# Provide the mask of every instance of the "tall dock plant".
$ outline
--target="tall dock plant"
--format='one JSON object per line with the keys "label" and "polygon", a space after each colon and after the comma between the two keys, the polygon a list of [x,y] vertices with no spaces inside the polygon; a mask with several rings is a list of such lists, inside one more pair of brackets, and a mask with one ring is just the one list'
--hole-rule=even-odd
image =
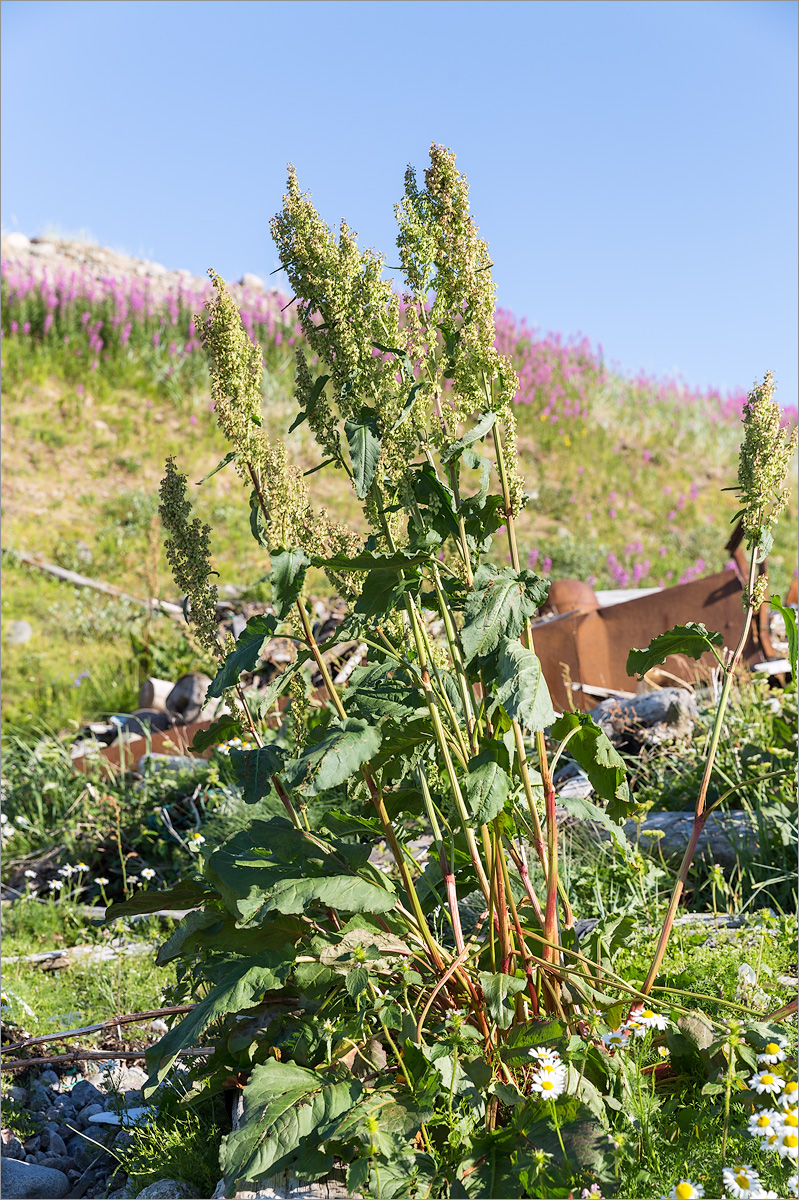
{"label": "tall dock plant", "polygon": [[[422,186],[410,167],[396,212],[402,291],[386,278],[384,258],[360,247],[345,222],[335,238],[290,170],[286,196],[271,228],[312,359],[297,349],[294,427],[305,421],[320,449],[319,470],[335,470],[361,503],[370,534],[364,539],[312,504],[305,477],[261,425],[261,360],[220,277],[210,271],[216,295],[195,322],[209,356],[216,414],[232,448],[216,469],[232,465],[249,492],[252,535],[270,556],[273,615],[253,617],[221,661],[209,695],[227,697],[231,712],[194,740],[197,749],[246,735],[255,747],[229,753],[248,803],[276,794],[287,816],[253,823],[206,856],[202,883],[183,883],[172,897],[193,911],[158,957],[191,959],[211,989],[150,1053],[153,1086],[212,1022],[223,1030],[205,1073],[212,1086],[230,1075],[234,1043],[250,1064],[242,1127],[226,1141],[222,1162],[229,1181],[270,1174],[291,1142],[293,1169],[311,1179],[330,1168],[330,1120],[361,1112],[371,1147],[349,1182],[363,1190],[362,1165],[378,1160],[375,1098],[341,1064],[352,1048],[366,1062],[370,1019],[388,1056],[385,1078],[395,1100],[415,1107],[421,1147],[430,1148],[424,1093],[438,1047],[429,1045],[425,1029],[433,1025],[455,1047],[447,1100],[470,1085],[459,1066],[479,1045],[488,1091],[485,1126],[493,1131],[500,1112],[493,1082],[522,1098],[529,1083],[527,1047],[553,1029],[586,1035],[602,1012],[618,1025],[622,1002],[642,995],[614,976],[601,940],[581,955],[559,869],[553,768],[565,749],[589,775],[598,803],[581,802],[581,812],[605,824],[625,853],[621,824],[632,809],[623,762],[601,729],[584,713],[555,714],[535,649],[531,620],[547,597],[549,583],[521,565],[514,523],[527,499],[517,465],[513,366],[495,348],[493,265],[469,210],[468,186],[450,151],[433,144]],[[173,567],[201,636],[213,640],[213,589],[207,530],[192,519],[185,478],[170,461],[162,487],[162,512]],[[329,712],[294,753],[262,736],[262,719],[286,692],[300,708],[306,699],[305,664],[322,678]],[[349,605],[347,620],[324,645],[315,639],[304,592],[308,568],[321,568]],[[266,641],[280,632],[297,642],[297,659],[253,700],[239,678],[255,667]],[[275,1003],[312,1015],[292,1049],[240,1026],[239,1013],[274,1012]],[[759,600],[755,570],[776,505],[763,500],[756,519],[756,482],[742,482],[753,561],[746,618]],[[340,689],[331,677],[325,654],[337,641],[365,642],[369,658]],[[292,1088],[302,1100],[302,1130],[264,1132]],[[423,869],[407,844],[408,817],[425,819],[434,851]],[[666,650],[719,645],[718,637],[697,626],[677,632]],[[389,845],[399,874],[396,883],[369,863],[370,842]],[[645,992],[652,985],[679,898],[677,889]],[[319,796],[329,801],[325,817],[311,829],[306,804]],[[485,561],[496,538],[506,543],[509,566]],[[577,1101],[602,1106],[582,1077],[575,1084]],[[442,637],[431,637],[429,613],[439,620]],[[749,474],[761,472],[753,441]]]}

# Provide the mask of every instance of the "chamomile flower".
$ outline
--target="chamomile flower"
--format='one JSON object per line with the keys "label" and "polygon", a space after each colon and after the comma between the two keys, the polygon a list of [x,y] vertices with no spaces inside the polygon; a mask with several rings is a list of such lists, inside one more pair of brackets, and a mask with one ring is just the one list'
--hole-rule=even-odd
{"label": "chamomile flower", "polygon": [[757,1055],[757,1060],[759,1064],[773,1065],[785,1060],[786,1054],[784,1047],[787,1043],[787,1039],[781,1039],[778,1041],[772,1041],[767,1044],[762,1052]]}
{"label": "chamomile flower", "polygon": [[187,839],[189,849],[193,851],[205,843],[206,839],[200,832],[192,832]]}
{"label": "chamomile flower", "polygon": [[94,883],[101,887],[106,887],[109,883],[109,879],[105,877],[97,877],[94,879]]}
{"label": "chamomile flower", "polygon": [[37,872],[31,869],[27,869],[24,873],[25,879],[33,879],[37,878]]}
{"label": "chamomile flower", "polygon": [[602,1035],[602,1041],[605,1046],[610,1049],[626,1046],[629,1039],[629,1031],[624,1027],[617,1029]]}
{"label": "chamomile flower", "polygon": [[74,872],[75,868],[70,864],[66,864],[63,868],[59,868],[58,873],[65,878],[70,878]]}
{"label": "chamomile flower", "polygon": [[667,1047],[663,1046],[658,1046],[657,1051],[658,1055],[663,1059],[669,1058],[669,1051]]}
{"label": "chamomile flower", "polygon": [[689,1179],[678,1182],[669,1194],[669,1200],[701,1200],[704,1196],[704,1189],[701,1184],[695,1183]]}
{"label": "chamomile flower", "polygon": [[540,1094],[542,1099],[554,1099],[565,1091],[565,1073],[540,1071],[534,1075],[531,1086],[532,1090]]}
{"label": "chamomile flower", "polygon": [[63,880],[59,879],[54,879],[49,882],[49,886],[50,890],[55,891],[60,891],[63,887]]}
{"label": "chamomile flower", "polygon": [[151,879],[155,878],[156,874],[155,870],[149,867],[142,868],[141,874],[142,878],[149,881]]}
{"label": "chamomile flower", "polygon": [[796,1079],[791,1079],[785,1083],[781,1098],[781,1103],[784,1107],[795,1106],[799,1098],[799,1084]]}
{"label": "chamomile flower", "polygon": [[773,1145],[773,1149],[779,1154],[781,1158],[789,1158],[795,1161],[799,1160],[799,1134],[793,1129],[784,1129],[778,1135]]}
{"label": "chamomile flower", "polygon": [[783,1080],[767,1071],[754,1074],[749,1081],[749,1087],[759,1094],[778,1095],[783,1089]]}
{"label": "chamomile flower", "polygon": [[89,865],[83,862],[80,862],[74,866],[74,872],[84,873],[89,870]]}
{"label": "chamomile flower", "polygon": [[748,1123],[748,1130],[751,1135],[765,1138],[776,1133],[781,1125],[780,1114],[775,1110],[763,1109],[750,1116]]}
{"label": "chamomile flower", "polygon": [[135,885],[139,883],[139,875],[132,874],[127,876],[127,882],[132,885]]}
{"label": "chamomile flower", "polygon": [[723,1173],[724,1186],[728,1194],[736,1200],[750,1200],[754,1197],[762,1196],[760,1180],[756,1171],[751,1167],[742,1165],[734,1169],[730,1168],[724,1168]]}
{"label": "chamomile flower", "polygon": [[780,1117],[781,1124],[784,1131],[788,1131],[799,1132],[799,1115],[796,1109],[788,1107],[781,1110]]}
{"label": "chamomile flower", "polygon": [[528,1052],[529,1056],[539,1059],[541,1061],[556,1063],[560,1063],[560,1054],[555,1050],[550,1050],[544,1047],[529,1047]]}
{"label": "chamomile flower", "polygon": [[786,1187],[792,1196],[799,1196],[799,1172],[798,1172],[788,1178],[785,1182]]}
{"label": "chamomile flower", "polygon": [[635,1021],[647,1028],[655,1028],[659,1030],[665,1030],[669,1023],[667,1018],[649,1009],[646,1009],[636,1014]]}

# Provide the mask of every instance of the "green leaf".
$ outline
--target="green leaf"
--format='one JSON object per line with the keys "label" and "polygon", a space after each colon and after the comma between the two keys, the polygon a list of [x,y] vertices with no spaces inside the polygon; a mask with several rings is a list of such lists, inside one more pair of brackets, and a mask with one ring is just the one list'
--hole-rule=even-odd
{"label": "green leaf", "polygon": [[223,714],[220,718],[212,723],[208,730],[199,730],[195,735],[190,749],[197,753],[202,753],[207,749],[241,735],[242,731],[237,717],[233,714]]}
{"label": "green leaf", "polygon": [[514,1015],[513,1006],[505,1003],[512,997],[525,989],[526,980],[502,973],[479,972],[479,977],[489,1012],[492,1019],[502,1030],[509,1027]]}
{"label": "green leaf", "polygon": [[498,415],[494,412],[487,412],[480,415],[475,426],[456,441],[444,449],[441,454],[441,461],[446,463],[457,457],[464,450],[485,437],[495,423]]}
{"label": "green leaf", "polygon": [[418,572],[409,567],[410,578],[397,578],[396,570],[386,569],[373,569],[366,575],[361,593],[354,607],[354,611],[368,617],[385,614],[397,608],[404,593],[418,586],[419,582]]}
{"label": "green leaf", "polygon": [[442,537],[449,535],[457,537],[459,533],[459,527],[456,512],[455,497],[452,489],[438,478],[434,469],[430,463],[426,463],[413,475],[413,488],[416,499],[420,505],[426,505],[435,526]]}
{"label": "green leaf", "polygon": [[275,617],[268,615],[259,615],[250,618],[238,639],[234,648],[227,656],[223,665],[218,672],[207,693],[208,698],[220,697],[225,689],[236,686],[242,671],[252,672],[258,661],[264,641],[273,636],[277,626]]}
{"label": "green leaf", "polygon": [[383,554],[366,552],[353,556],[339,554],[328,557],[314,556],[311,561],[314,566],[336,570],[357,571],[361,570],[368,571],[374,570],[400,572],[416,564],[429,563],[433,557],[432,550],[441,544],[439,538],[430,550],[410,550]]}
{"label": "green leaf", "polygon": [[212,470],[199,481],[196,482],[198,486],[205,482],[230,463],[236,460],[239,456],[240,451],[230,451]]}
{"label": "green leaf", "polygon": [[257,1003],[266,991],[282,988],[292,964],[286,955],[278,951],[265,951],[256,956],[237,961],[230,965],[223,978],[196,1007],[166,1033],[157,1044],[146,1051],[146,1060],[151,1074],[146,1088],[149,1095],[166,1075],[175,1061],[180,1050],[196,1044],[197,1040],[212,1022],[232,1012],[239,1013]]}
{"label": "green leaf", "polygon": [[500,652],[498,666],[499,675],[502,682],[496,694],[494,705],[500,704],[512,720],[517,720],[522,727],[532,732],[543,730],[553,722],[555,715],[540,663],[536,655],[517,641],[501,638],[499,645]]}
{"label": "green leaf", "polygon": [[271,566],[272,600],[277,617],[282,620],[286,618],[301,594],[307,569],[311,561],[303,549],[291,550],[280,547],[270,551]]}
{"label": "green leaf", "polygon": [[264,547],[268,547],[268,537],[266,525],[266,519],[260,501],[257,490],[253,489],[250,495],[250,526],[252,535],[258,544]]}
{"label": "green leaf", "polygon": [[571,733],[566,748],[567,752],[585,771],[597,795],[608,802],[608,816],[614,821],[621,822],[632,808],[624,761],[612,744],[605,733],[588,714],[571,712],[563,714],[551,727],[551,736],[561,741]]}
{"label": "green leaf", "polygon": [[[563,806],[568,814],[576,819],[594,822],[607,829],[618,849],[627,854],[630,849],[627,839],[622,827],[604,809],[587,799],[558,795],[558,804]],[[622,821],[624,817],[623,810],[621,816]]]}
{"label": "green leaf", "polygon": [[344,699],[348,710],[374,724],[387,715],[395,721],[403,721],[420,711],[428,711],[419,689],[403,669],[389,662],[372,664],[357,668],[352,674]]}
{"label": "green leaf", "polygon": [[778,597],[772,596],[768,599],[770,606],[781,614],[784,620],[786,636],[789,648],[789,659],[794,680],[797,680],[797,654],[798,648],[797,625],[797,616],[793,608],[783,605]]}
{"label": "green leaf", "polygon": [[629,652],[626,669],[629,676],[636,674],[642,679],[648,670],[665,662],[667,656],[673,654],[683,654],[697,660],[705,653],[724,643],[722,633],[708,631],[702,623],[689,622],[684,625],[678,625],[666,632],[654,638],[646,649],[633,649]]}
{"label": "green leaf", "polygon": [[331,1073],[328,1077],[290,1063],[269,1059],[266,1063],[255,1066],[243,1094],[243,1117],[239,1127],[224,1140],[220,1154],[220,1163],[230,1195],[242,1185],[280,1172],[288,1167],[299,1153],[306,1153],[318,1144],[317,1130],[353,1107],[362,1094],[362,1084],[356,1079]]}
{"label": "green leaf", "polygon": [[360,994],[367,990],[368,982],[368,971],[363,967],[356,967],[349,971],[345,979],[345,988],[349,996],[354,999]]}
{"label": "green leaf", "polygon": [[372,342],[374,347],[384,353],[392,354],[399,359],[406,378],[409,382],[413,382],[414,378],[413,364],[409,356],[405,350],[401,348],[390,347],[376,342]]}
{"label": "green leaf", "polygon": [[356,421],[351,418],[345,422],[345,432],[349,448],[356,494],[361,501],[366,498],[374,479],[380,455],[380,440],[378,435],[377,416],[373,410],[364,406],[361,411],[360,419]]}
{"label": "green leaf", "polygon": [[170,908],[196,908],[202,905],[213,893],[206,884],[194,879],[183,879],[169,890],[140,890],[127,900],[110,905],[107,909],[104,921],[112,921],[121,917],[151,913]]}
{"label": "green leaf", "polygon": [[215,926],[219,929],[224,923],[227,915],[218,908],[202,908],[192,910],[186,914],[166,941],[159,946],[156,956],[156,965],[161,966],[165,965],[174,959],[180,957],[186,944],[195,934],[211,929]]}
{"label": "green leaf", "polygon": [[465,620],[461,635],[466,664],[476,657],[483,658],[497,647],[501,637],[517,638],[523,629],[525,620],[533,615],[546,599],[549,588],[548,583],[529,571],[514,572],[510,567],[499,569],[485,563],[475,573],[473,587],[467,595],[465,607]]}
{"label": "green leaf", "polygon": [[412,411],[417,395],[421,389],[425,387],[426,380],[417,380],[411,387],[407,398],[399,415],[393,425],[391,432],[394,433],[403,425]]}
{"label": "green leaf", "polygon": [[256,803],[272,790],[271,776],[277,773],[281,768],[286,751],[275,746],[269,745],[246,751],[230,748],[230,761],[237,783],[241,786],[244,803]]}
{"label": "green leaf", "polygon": [[285,781],[289,788],[303,791],[308,796],[319,795],[345,782],[366,762],[378,752],[381,742],[380,730],[371,725],[366,721],[355,718],[345,718],[342,722],[330,725],[318,743],[307,746],[300,757],[287,764],[285,770]]}
{"label": "green leaf", "polygon": [[498,760],[500,752],[507,761],[507,753],[502,745],[495,745],[483,751],[469,762],[469,772],[465,780],[467,795],[474,818],[474,824],[478,827],[493,820],[503,809],[512,785],[512,780]]}

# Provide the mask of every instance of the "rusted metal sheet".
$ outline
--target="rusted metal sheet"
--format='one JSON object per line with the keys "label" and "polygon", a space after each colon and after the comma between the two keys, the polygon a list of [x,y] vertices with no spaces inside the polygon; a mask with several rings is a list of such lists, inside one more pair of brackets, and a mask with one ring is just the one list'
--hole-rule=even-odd
{"label": "rusted metal sheet", "polygon": [[[535,648],[555,705],[561,709],[573,704],[582,709],[592,708],[597,699],[570,687],[573,682],[620,691],[636,691],[637,680],[626,673],[626,660],[631,647],[644,648],[657,635],[688,621],[702,621],[708,629],[723,633],[725,646],[733,647],[741,635],[744,619],[742,601],[743,583],[740,571],[730,569],[695,581],[605,608],[593,607],[584,583],[572,588],[574,608],[534,623],[533,630]],[[663,667],[672,675],[687,681],[707,680],[717,661],[709,652],[697,661],[678,655],[669,656]],[[754,622],[742,659],[748,665],[764,661],[768,654],[760,623]],[[559,585],[553,585],[552,598],[559,606],[566,594]],[[572,586],[579,581],[561,581]]]}
{"label": "rusted metal sheet", "polygon": [[108,746],[103,746],[96,754],[77,757],[73,760],[73,765],[77,770],[88,772],[98,763],[117,769],[121,767],[127,770],[134,768],[139,759],[146,754],[171,754],[185,756],[191,754],[201,758],[209,758],[211,753],[210,749],[198,755],[189,749],[196,733],[209,729],[211,720],[201,720],[182,726],[175,726],[162,733],[153,733],[149,738],[125,735]]}

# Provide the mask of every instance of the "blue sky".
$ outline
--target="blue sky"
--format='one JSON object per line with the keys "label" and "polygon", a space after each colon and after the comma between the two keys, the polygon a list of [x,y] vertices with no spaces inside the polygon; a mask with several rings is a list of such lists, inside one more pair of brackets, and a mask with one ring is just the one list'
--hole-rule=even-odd
{"label": "blue sky", "polygon": [[783,404],[797,404],[797,4],[792,0],[555,0],[378,0],[244,0],[7,0],[2,5],[2,225],[35,235],[52,225],[68,232],[87,228],[99,242],[200,273],[212,265],[230,279],[277,266],[267,221],[279,205],[289,159],[328,222],[345,216],[364,241],[393,255],[394,213],[407,161],[423,170],[431,140],[451,145],[470,181],[475,216],[492,249],[500,303],[543,329],[585,334],[625,370],[683,376],[691,386],[747,387],[769,367],[776,372]]}

